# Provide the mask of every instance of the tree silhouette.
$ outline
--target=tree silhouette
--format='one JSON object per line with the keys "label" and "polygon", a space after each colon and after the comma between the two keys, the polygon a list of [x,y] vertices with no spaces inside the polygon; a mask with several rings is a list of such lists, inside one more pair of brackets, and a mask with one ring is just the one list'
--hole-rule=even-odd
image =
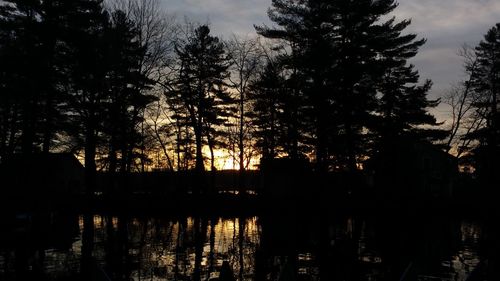
{"label": "tree silhouette", "polygon": [[2,15],[1,21],[2,51],[2,96],[1,115],[2,120],[1,137],[2,141],[0,157],[4,158],[16,151],[21,151],[26,154],[39,151],[49,152],[54,145],[57,138],[57,133],[61,132],[61,115],[63,110],[64,94],[63,86],[66,81],[64,74],[64,62],[60,54],[64,49],[64,40],[62,31],[64,27],[64,17],[69,7],[64,1],[5,1],[0,7]]}
{"label": "tree silhouette", "polygon": [[282,77],[278,66],[271,61],[268,61],[264,69],[259,74],[258,78],[252,82],[251,89],[252,111],[256,114],[253,122],[256,128],[256,133],[258,140],[256,144],[259,148],[262,158],[267,159],[275,158],[284,149],[280,146],[281,142],[280,136],[283,136],[281,121],[281,113],[283,105],[281,101],[284,87],[284,78]]}
{"label": "tree silhouette", "polygon": [[[284,109],[284,117],[289,120],[286,124],[288,133],[287,138],[292,142],[288,145],[290,157],[294,158],[298,156],[299,143],[305,143],[303,136],[308,133],[313,139],[316,152],[316,162],[323,170],[326,162],[327,131],[328,117],[330,111],[328,97],[331,93],[328,88],[327,77],[332,62],[331,58],[332,50],[328,38],[332,26],[327,24],[332,15],[331,5],[323,1],[286,1],[278,0],[272,2],[272,7],[268,13],[271,20],[278,24],[281,28],[270,28],[266,26],[256,26],[257,32],[267,38],[285,40],[291,52],[290,54],[282,54],[279,58],[279,63],[287,69],[285,86],[288,88],[287,95],[282,99],[288,103]],[[313,123],[307,126],[309,130],[304,131],[303,123]]]}
{"label": "tree silhouette", "polygon": [[[386,20],[382,19],[398,6],[393,0],[373,1],[296,1],[274,0],[269,11],[269,18],[280,27],[272,28],[265,26],[256,26],[257,32],[267,38],[285,40],[291,53],[282,57],[281,64],[290,70],[288,81],[296,80],[292,88],[296,90],[300,98],[299,119],[306,124],[300,127],[299,133],[303,135],[303,141],[313,146],[317,168],[321,171],[333,169],[356,171],[360,162],[369,155],[370,130],[376,134],[381,132],[377,123],[381,115],[388,114],[385,121],[391,120],[399,123],[399,127],[385,126],[400,133],[410,127],[413,133],[422,135],[430,132],[420,129],[417,125],[429,124],[436,125],[435,118],[425,112],[427,108],[436,106],[439,101],[427,101],[426,94],[432,84],[428,82],[421,86],[410,86],[405,83],[418,83],[418,74],[406,65],[406,60],[414,56],[417,50],[425,41],[421,40],[415,41],[415,35],[401,35],[402,31],[409,25],[410,21],[396,22],[394,18]],[[394,109],[393,99],[398,99],[399,106],[403,107],[399,115],[390,117],[388,111]],[[398,97],[393,97],[395,92],[402,92]],[[392,82],[384,81],[392,75]],[[403,114],[406,109],[411,111]]]}
{"label": "tree silhouette", "polygon": [[237,111],[236,116],[238,120],[236,134],[237,151],[232,152],[238,156],[233,155],[239,165],[240,172],[244,171],[247,167],[251,159],[252,143],[252,131],[251,120],[252,114],[249,107],[249,95],[251,83],[257,75],[262,62],[263,57],[259,43],[256,39],[240,38],[233,36],[226,44],[232,66],[230,70],[231,74],[229,77],[229,84],[236,92]]}
{"label": "tree silhouette", "polygon": [[20,123],[20,98],[16,84],[20,83],[22,77],[18,68],[20,64],[16,63],[17,59],[16,53],[19,43],[14,32],[12,32],[16,25],[15,21],[11,19],[11,14],[15,12],[15,8],[8,5],[0,5],[0,13],[5,16],[0,19],[0,59],[2,62],[0,65],[0,116],[1,120],[0,125],[0,161],[4,161],[13,154],[17,146]]}
{"label": "tree silhouette", "polygon": [[72,121],[73,129],[69,132],[77,142],[83,145],[85,153],[85,166],[90,190],[95,181],[96,159],[98,150],[102,152],[107,151],[107,168],[112,174],[118,169],[123,173],[130,172],[138,153],[136,149],[142,140],[138,127],[142,123],[144,109],[154,99],[150,96],[145,94],[144,90],[150,86],[151,82],[141,70],[141,62],[145,54],[146,50],[137,39],[138,33],[136,26],[122,11],[115,11],[110,16],[103,10],[102,3],[85,1],[79,8],[73,16],[70,23],[72,37],[69,39],[71,50],[69,59],[73,64],[69,66],[72,85],[68,114]]}
{"label": "tree silhouette", "polygon": [[[141,172],[146,170],[147,163],[150,163],[150,156],[155,153],[154,146],[159,146],[164,153],[165,157],[169,158],[168,152],[173,143],[165,143],[160,133],[158,129],[163,126],[158,124],[152,125],[150,122],[158,119],[160,111],[154,109],[160,109],[167,106],[163,99],[163,90],[161,86],[165,80],[169,80],[169,72],[170,68],[174,62],[174,47],[179,29],[174,17],[166,13],[159,0],[120,0],[106,2],[107,6],[110,6],[112,10],[123,11],[128,20],[132,22],[136,30],[136,40],[145,50],[139,61],[140,69],[141,74],[150,79],[154,84],[142,90],[143,94],[153,95],[160,99],[162,104],[160,108],[154,106],[148,110],[143,110],[141,113],[144,117],[140,125],[139,136],[141,140],[139,154]],[[173,165],[171,159],[167,159],[168,166],[172,169]],[[153,116],[147,116],[150,112]]]}
{"label": "tree silhouette", "polygon": [[109,137],[109,171],[114,172],[116,168],[117,151],[120,155],[120,170],[123,172],[129,172],[134,159],[134,150],[141,141],[141,136],[136,127],[142,122],[142,112],[147,105],[152,101],[153,97],[144,94],[143,89],[147,88],[152,82],[141,72],[140,63],[144,56],[146,49],[136,40],[137,36],[137,31],[133,22],[128,19],[122,11],[116,11],[112,14],[111,22],[106,39],[109,40],[108,46],[109,50],[108,60],[109,64],[108,83],[108,100],[106,103],[107,122],[106,132]]}
{"label": "tree silhouette", "polygon": [[107,84],[106,80],[109,68],[107,64],[107,44],[104,35],[109,23],[109,14],[103,10],[102,1],[87,1],[83,0],[74,2],[74,8],[68,16],[68,40],[69,50],[67,60],[69,64],[68,68],[70,79],[70,96],[68,100],[70,124],[69,133],[77,147],[83,147],[84,153],[85,178],[88,192],[92,194],[95,188],[96,172],[96,158],[98,150],[103,141],[103,121],[105,114],[105,105],[108,99]]}
{"label": "tree silhouette", "polygon": [[[176,52],[179,58],[179,68],[174,88],[167,93],[172,103],[182,105],[183,111],[178,112],[173,117],[180,120],[186,119],[194,133],[196,150],[196,171],[204,171],[203,145],[205,139],[211,151],[211,156],[212,169],[214,165],[213,149],[217,144],[217,126],[222,125],[227,119],[227,105],[233,101],[227,92],[225,80],[228,76],[228,69],[229,65],[223,43],[216,37],[211,36],[209,26],[202,25],[189,32],[185,41],[176,47]],[[185,116],[177,115],[182,112]]]}
{"label": "tree silhouette", "polygon": [[433,116],[426,110],[436,107],[441,100],[427,100],[427,94],[433,83],[429,80],[418,86],[419,76],[413,65],[408,64],[407,60],[415,56],[419,47],[425,43],[425,39],[415,40],[416,34],[401,35],[402,31],[410,24],[409,20],[395,23],[393,19],[382,25],[381,36],[385,37],[386,45],[380,54],[378,60],[384,71],[382,78],[376,87],[380,96],[378,100],[378,113],[371,129],[376,134],[375,145],[375,155],[379,152],[383,153],[393,149],[402,142],[410,142],[423,141],[430,142],[443,139],[448,135],[448,131],[435,127],[440,125]]}
{"label": "tree silhouette", "polygon": [[498,111],[500,91],[500,45],[499,41],[500,37],[500,24],[495,24],[486,34],[483,39],[476,48],[477,66],[474,77],[471,80],[476,97],[474,105],[478,114],[485,120],[485,125],[467,136],[470,138],[477,139],[479,143],[474,152],[477,164],[477,171],[483,183],[489,185],[497,180],[499,175],[497,162],[500,155],[500,130],[499,125],[500,115]]}
{"label": "tree silhouette", "polygon": [[453,86],[445,97],[444,102],[449,105],[451,110],[449,135],[446,141],[447,153],[453,153],[458,158],[466,162],[470,161],[470,154],[476,140],[466,137],[472,132],[483,126],[484,120],[482,116],[475,110],[474,106],[478,97],[475,93],[472,81],[475,77],[478,63],[474,48],[467,45],[463,45],[458,54],[464,61],[464,73],[467,77],[458,84]]}

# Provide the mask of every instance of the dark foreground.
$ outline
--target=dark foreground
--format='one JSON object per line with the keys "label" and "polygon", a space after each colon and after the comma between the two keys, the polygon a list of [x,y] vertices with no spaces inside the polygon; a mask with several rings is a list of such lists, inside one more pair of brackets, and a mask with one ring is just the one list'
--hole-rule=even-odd
{"label": "dark foreground", "polygon": [[199,213],[193,215],[168,209],[138,213],[106,210],[88,212],[72,211],[31,211],[3,212],[0,233],[0,280],[281,280],[499,280],[500,228],[494,215],[467,215],[454,212],[398,212],[389,209],[384,212],[341,211],[321,212],[303,209],[298,205],[294,208],[247,214],[220,215],[224,211]]}

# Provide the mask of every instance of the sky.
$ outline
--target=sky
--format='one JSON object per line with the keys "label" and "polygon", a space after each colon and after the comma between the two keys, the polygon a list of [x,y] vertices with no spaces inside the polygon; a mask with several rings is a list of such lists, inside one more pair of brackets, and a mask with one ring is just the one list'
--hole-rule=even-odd
{"label": "sky", "polygon": [[[412,19],[412,24],[407,28],[408,32],[417,33],[420,38],[427,38],[427,43],[421,49],[418,55],[411,61],[419,70],[422,79],[430,79],[435,83],[430,94],[431,98],[441,97],[448,91],[452,84],[463,78],[462,59],[456,54],[464,43],[474,46],[478,44],[485,34],[496,22],[500,22],[500,0],[399,0],[399,6],[392,14],[399,19]],[[267,10],[271,4],[271,0],[160,0],[163,7],[169,14],[175,14],[178,19],[186,17],[191,21],[210,24],[213,34],[227,38],[233,34],[250,36],[256,34],[253,25],[267,24],[272,26],[267,17]],[[447,119],[447,107],[443,105],[436,110],[435,115],[441,120]]]}

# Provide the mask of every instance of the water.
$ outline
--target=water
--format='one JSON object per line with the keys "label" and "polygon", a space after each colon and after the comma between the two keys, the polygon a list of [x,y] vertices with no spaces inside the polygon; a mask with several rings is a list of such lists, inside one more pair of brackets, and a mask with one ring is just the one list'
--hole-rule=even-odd
{"label": "water", "polygon": [[494,262],[498,246],[495,228],[482,221],[448,217],[425,217],[357,216],[271,215],[248,217],[200,217],[146,216],[138,217],[95,214],[89,215],[67,215],[50,213],[15,217],[8,220],[7,226],[0,230],[0,280],[107,280],[198,280],[218,280],[223,264],[227,263],[236,280],[466,280],[476,268],[480,274],[495,274],[493,270],[479,270],[485,264]]}

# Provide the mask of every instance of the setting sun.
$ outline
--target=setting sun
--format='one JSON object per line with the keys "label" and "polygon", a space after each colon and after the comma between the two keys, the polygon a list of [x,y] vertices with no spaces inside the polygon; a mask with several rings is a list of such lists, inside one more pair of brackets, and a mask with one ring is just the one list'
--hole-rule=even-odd
{"label": "setting sun", "polygon": [[[228,151],[224,149],[215,149],[214,152],[215,168],[218,170],[239,170],[240,166],[237,159],[234,159]],[[253,157],[250,161],[247,169],[252,170],[256,169],[259,163],[259,158]],[[208,166],[207,163],[205,168],[210,169],[209,161],[210,151],[208,147],[204,147],[203,153],[207,159]]]}

